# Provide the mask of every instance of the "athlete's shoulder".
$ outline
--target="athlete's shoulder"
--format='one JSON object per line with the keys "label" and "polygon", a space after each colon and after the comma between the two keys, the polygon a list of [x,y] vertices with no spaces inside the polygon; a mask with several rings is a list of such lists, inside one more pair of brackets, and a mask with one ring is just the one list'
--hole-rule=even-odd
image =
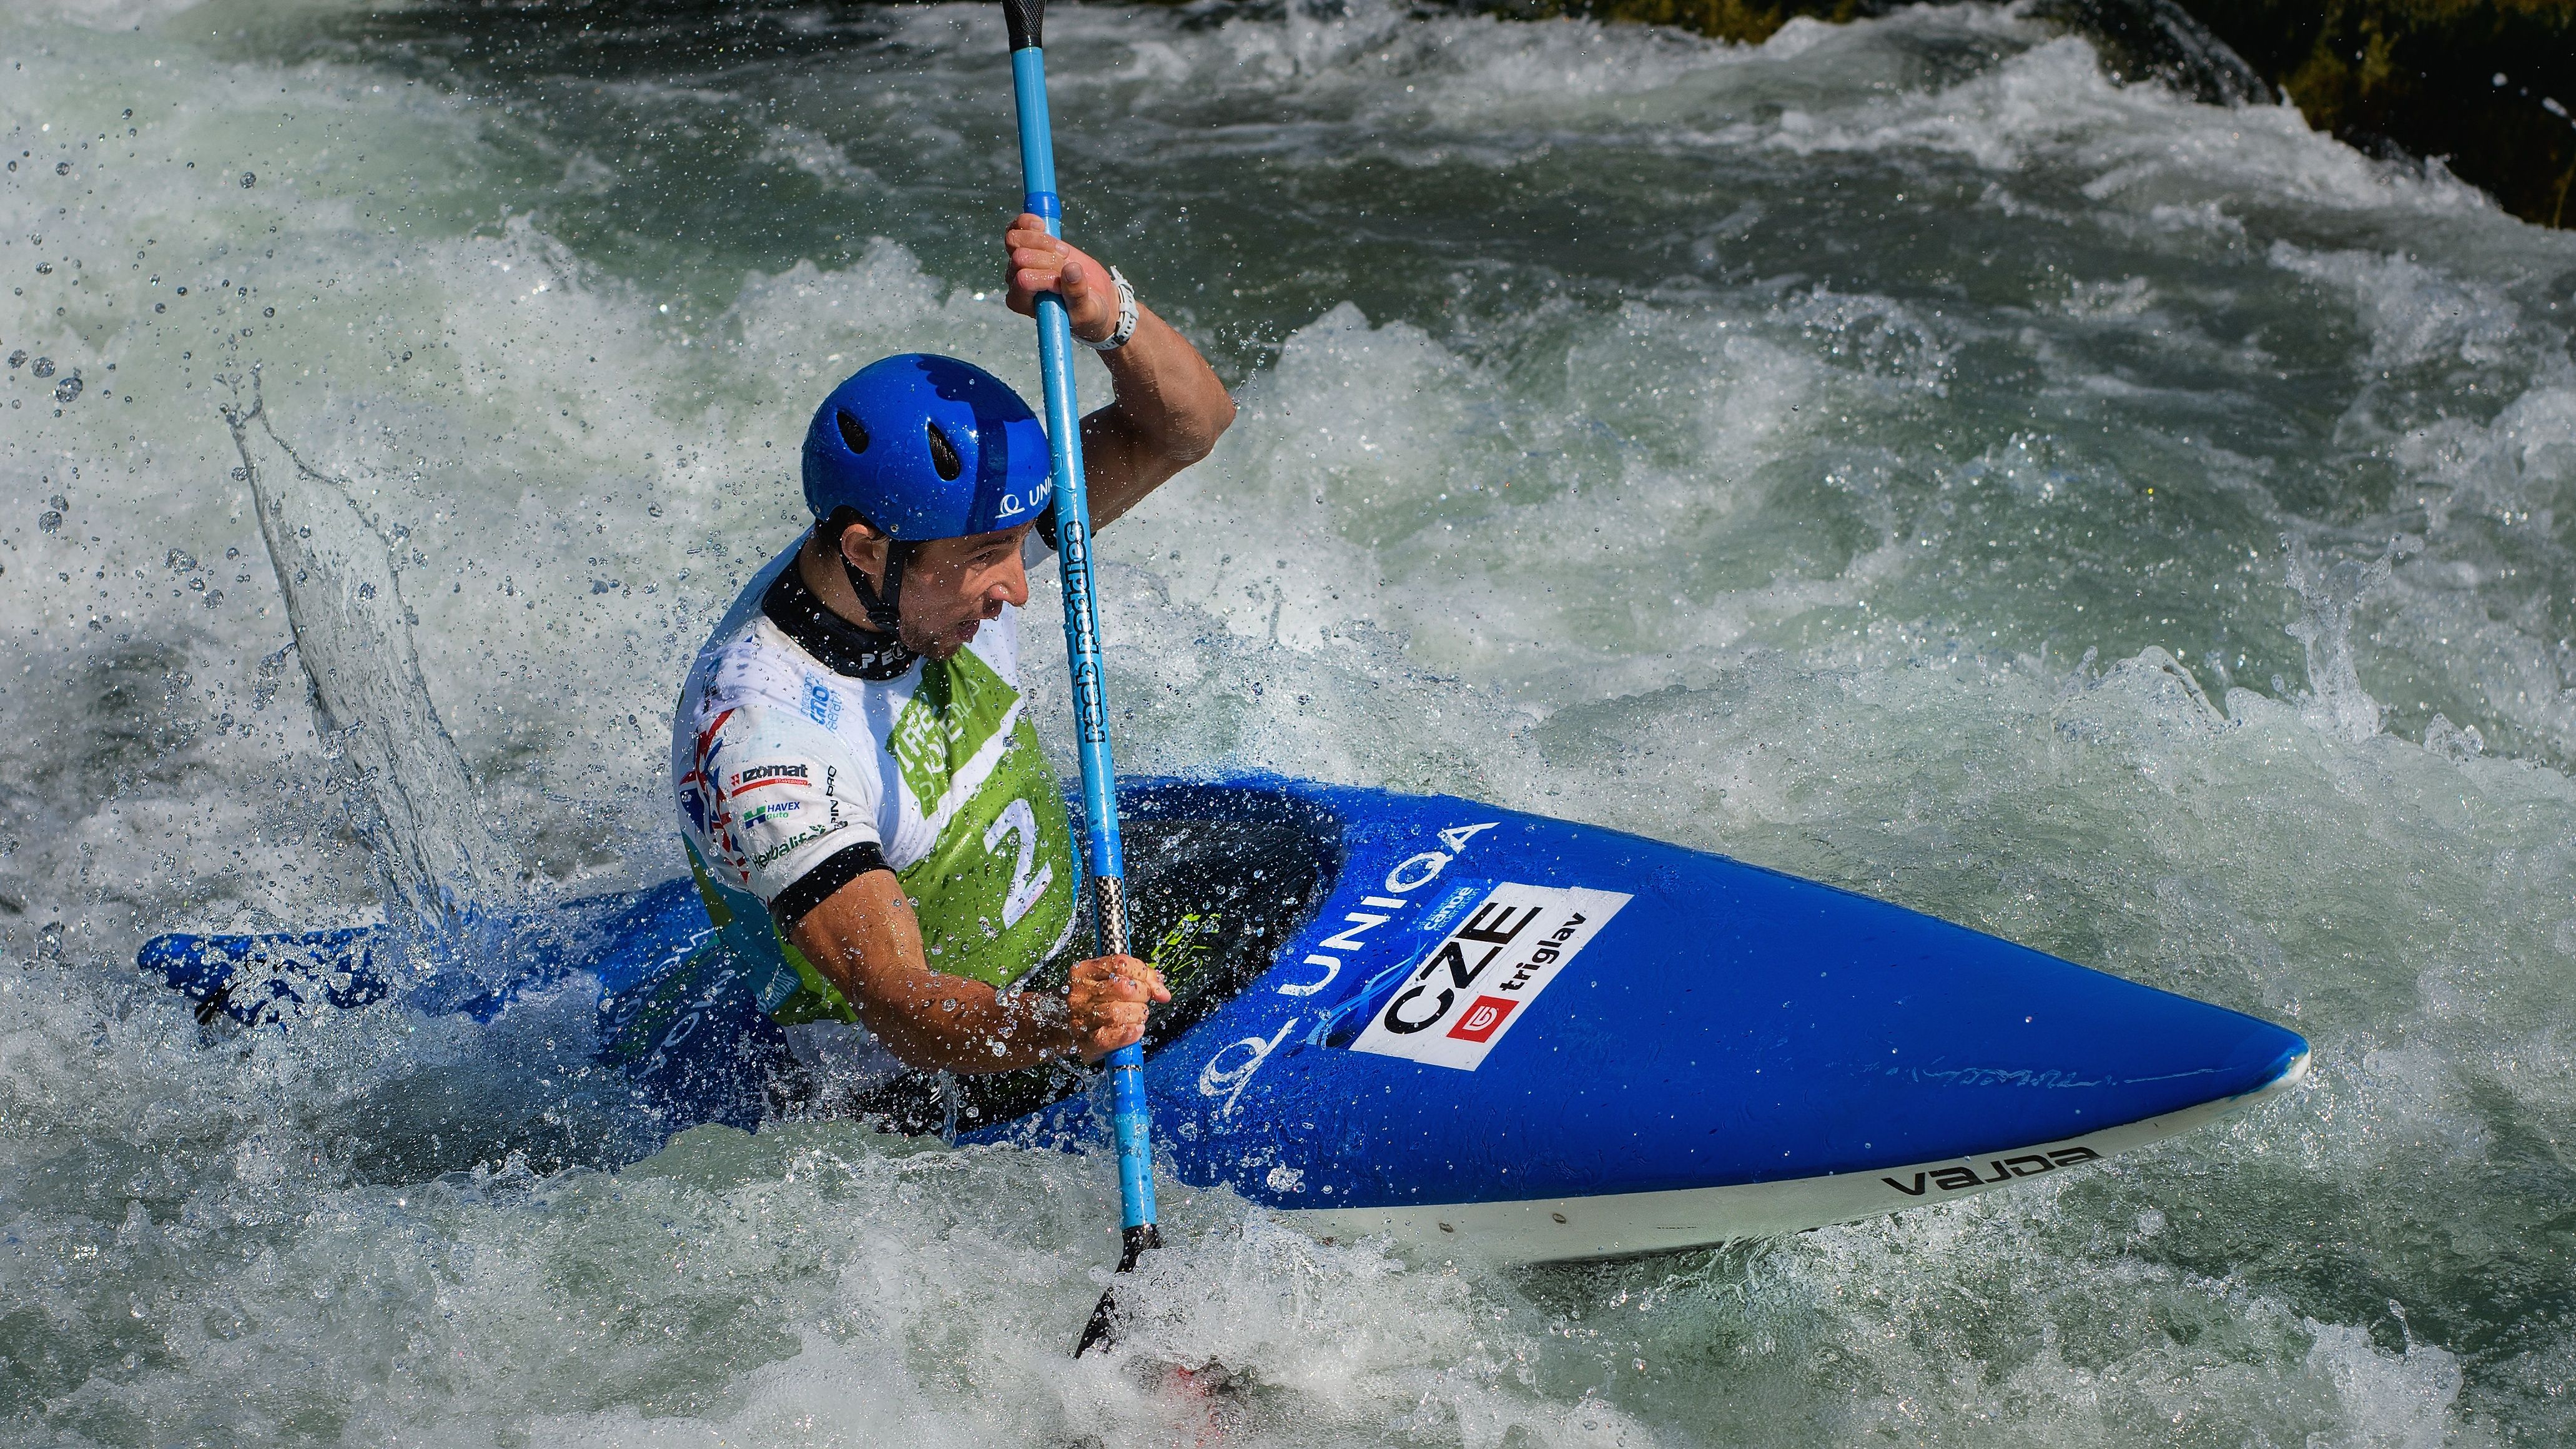
{"label": "athlete's shoulder", "polygon": [[684,825],[706,864],[727,886],[749,891],[770,904],[823,860],[855,842],[878,843],[877,806],[881,792],[879,770],[857,758],[849,743],[800,712],[751,702],[717,711],[695,734],[689,754],[675,778],[675,792]]}
{"label": "athlete's shoulder", "polygon": [[762,609],[763,598],[780,573],[792,563],[799,549],[793,544],[760,568],[732,603],[693,656],[679,709],[683,718],[693,713],[706,687],[726,663],[738,660],[748,649],[756,647],[752,637],[765,616]]}

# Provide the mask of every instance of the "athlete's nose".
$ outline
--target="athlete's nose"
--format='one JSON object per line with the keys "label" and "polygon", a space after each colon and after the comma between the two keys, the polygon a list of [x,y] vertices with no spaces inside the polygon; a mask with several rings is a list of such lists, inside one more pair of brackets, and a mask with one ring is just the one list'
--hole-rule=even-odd
{"label": "athlete's nose", "polygon": [[1013,607],[1025,607],[1029,597],[1029,588],[1023,560],[1015,557],[1010,560],[1001,576],[986,591],[986,618],[997,618],[1002,605],[1007,604]]}

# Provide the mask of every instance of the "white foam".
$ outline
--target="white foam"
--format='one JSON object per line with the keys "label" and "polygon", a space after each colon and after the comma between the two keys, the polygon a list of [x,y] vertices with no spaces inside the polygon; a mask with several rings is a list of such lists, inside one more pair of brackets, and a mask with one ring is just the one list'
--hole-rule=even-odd
{"label": "white foam", "polygon": [[[1229,1197],[1168,1186],[1172,1247],[1134,1281],[1131,1352],[1078,1366],[1066,1355],[1111,1254],[1103,1163],[894,1143],[840,1124],[698,1134],[623,1174],[547,1168],[617,1156],[618,1104],[579,1070],[588,1022],[571,990],[485,1030],[376,1008],[202,1046],[182,1004],[127,971],[139,936],[171,925],[339,925],[375,909],[238,479],[213,402],[256,359],[282,434],[380,518],[427,682],[498,832],[566,893],[670,873],[661,717],[686,656],[743,576],[797,528],[792,451],[819,389],[880,351],[945,349],[1035,391],[1025,324],[947,264],[897,164],[802,111],[740,139],[746,173],[823,186],[855,217],[848,261],[611,262],[559,214],[499,211],[497,173],[520,118],[356,60],[277,64],[196,50],[187,25],[10,14],[0,128],[75,168],[9,176],[0,337],[85,380],[59,419],[21,371],[0,437],[0,614],[18,645],[0,676],[0,1220],[61,1362],[37,1431],[164,1440],[277,1428],[369,1442],[1184,1438],[1218,1414],[1237,1442],[1418,1437],[1478,1444],[1960,1437],[2427,1442],[2549,1404],[2567,1353],[2534,1325],[2500,1365],[2481,1281],[2556,1272],[2515,1246],[2558,1206],[2553,1149],[2576,1125],[2563,1011],[2576,789],[2539,759],[2572,747],[2541,568],[2569,461],[2560,327],[2527,283],[2562,255],[2441,176],[2363,159],[2274,108],[2226,110],[2106,82],[2087,48],[1989,6],[1920,9],[1845,29],[1795,23],[1761,48],[1571,21],[1535,26],[1366,5],[1283,18],[1060,9],[1063,103],[1128,108],[1110,147],[1164,145],[1157,107],[1223,111],[1172,147],[1319,168],[1362,154],[1518,179],[1564,147],[1659,176],[1735,154],[1848,186],[1962,185],[1942,220],[2067,264],[2042,280],[1990,282],[1975,255],[1894,271],[1918,216],[1760,278],[1743,272],[1805,203],[1706,170],[1708,231],[1670,237],[1672,277],[1578,276],[1486,306],[1532,272],[1498,243],[1451,307],[1396,289],[1280,316],[1220,453],[1103,537],[1104,611],[1122,764],[1143,771],[1238,766],[1475,795],[1803,871],[2301,1028],[2318,1048],[2314,1084],[2230,1130],[2037,1191],[1726,1255],[1519,1277],[1294,1236]],[[882,17],[919,72],[868,72],[905,137],[966,135],[948,90],[998,69],[987,8],[939,5]],[[2386,463],[2412,516],[2305,516],[2306,468],[2345,484]],[[625,179],[575,138],[542,153],[550,206],[615,195]],[[1221,1360],[1251,1382],[1208,1410],[1139,1374],[1151,1357]],[[771,83],[755,71],[634,87],[630,104],[722,108]],[[1032,612],[1031,692],[1062,760],[1062,665],[1043,604]],[[2394,396],[2366,373],[2474,376],[2491,410]],[[2420,696],[2404,666],[2455,680],[2427,749],[2388,722]],[[2374,591],[2325,587],[2404,528],[2423,540]],[[2337,428],[2311,427],[2276,382],[2369,393]],[[2229,602],[2169,628],[2142,600],[2177,574]],[[1193,231],[1150,299],[1179,315],[1215,244]],[[2352,1248],[2279,1261],[2325,1215]],[[2383,1271],[2419,1324],[2377,1318]]]}

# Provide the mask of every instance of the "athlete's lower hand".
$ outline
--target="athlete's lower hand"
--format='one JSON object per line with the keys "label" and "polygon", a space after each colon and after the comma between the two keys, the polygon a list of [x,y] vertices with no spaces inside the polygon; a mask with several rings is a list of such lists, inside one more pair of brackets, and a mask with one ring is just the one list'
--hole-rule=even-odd
{"label": "athlete's lower hand", "polygon": [[1080,1054],[1086,1062],[1095,1063],[1109,1053],[1141,1039],[1150,1003],[1167,1003],[1172,999],[1156,969],[1127,954],[1083,960],[1072,969],[1067,995],[1070,1021]]}
{"label": "athlete's lower hand", "polygon": [[1022,315],[1033,316],[1035,295],[1052,291],[1063,297],[1072,331],[1078,336],[1093,342],[1105,341],[1117,330],[1118,299],[1107,268],[1047,231],[1038,215],[1024,213],[1014,220],[1005,234],[1007,305]]}

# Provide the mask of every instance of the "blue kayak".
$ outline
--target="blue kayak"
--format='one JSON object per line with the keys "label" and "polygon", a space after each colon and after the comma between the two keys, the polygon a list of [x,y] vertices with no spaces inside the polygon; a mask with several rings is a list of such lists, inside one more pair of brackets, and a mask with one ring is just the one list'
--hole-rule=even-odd
{"label": "blue kayak", "polygon": [[[1146,1068],[1161,1167],[1181,1183],[1229,1189],[1322,1233],[1471,1247],[1505,1260],[1548,1261],[1669,1250],[1815,1227],[1968,1196],[2172,1136],[2296,1084],[2309,1060],[2299,1035],[2238,1013],[2122,980],[1918,913],[1701,851],[1445,797],[1249,777],[1121,782],[1135,942],[1174,984],[1175,1004],[1157,1013]],[[215,1012],[253,1023],[400,996],[411,1009],[494,1019],[531,991],[597,990],[599,1062],[615,1068],[660,1134],[714,1121],[747,1128],[778,1113],[852,1114],[967,1141],[1083,1151],[1104,1140],[1092,1075],[1061,1065],[974,1079],[919,1074],[846,1091],[802,1068],[721,952],[690,880],[574,902],[513,923],[507,972],[406,974],[384,927],[284,936],[160,936],[140,962]]]}

